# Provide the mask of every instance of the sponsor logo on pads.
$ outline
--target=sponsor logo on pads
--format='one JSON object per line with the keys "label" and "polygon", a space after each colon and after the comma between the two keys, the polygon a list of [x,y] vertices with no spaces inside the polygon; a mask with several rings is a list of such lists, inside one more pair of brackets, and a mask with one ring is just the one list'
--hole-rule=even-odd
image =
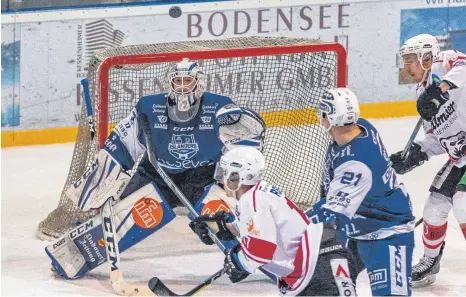
{"label": "sponsor logo on pads", "polygon": [[136,225],[142,228],[146,229],[150,229],[155,227],[160,224],[163,218],[163,209],[160,203],[154,199],[146,197],[139,200],[134,204],[132,211],[132,217]]}

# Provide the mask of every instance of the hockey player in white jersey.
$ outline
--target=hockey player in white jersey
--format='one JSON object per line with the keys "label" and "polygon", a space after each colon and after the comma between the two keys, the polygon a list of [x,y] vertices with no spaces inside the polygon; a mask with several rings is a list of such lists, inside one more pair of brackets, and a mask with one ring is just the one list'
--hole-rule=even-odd
{"label": "hockey player in white jersey", "polygon": [[[260,267],[279,277],[278,288],[281,295],[286,296],[355,296],[356,265],[352,253],[335,240],[335,226],[323,223],[311,224],[305,214],[275,186],[261,179],[265,166],[265,160],[261,152],[251,147],[238,147],[223,155],[217,165],[215,178],[222,184],[228,195],[238,200],[234,215],[236,219],[233,223],[235,235],[240,237],[241,243],[227,253],[224,263],[224,267],[232,282],[238,282]],[[204,215],[194,220],[194,224],[199,225],[212,221],[212,216]]]}
{"label": "hockey player in white jersey", "polygon": [[[170,69],[166,82],[167,93],[155,94],[141,98],[128,116],[118,123],[105,142],[105,147],[99,151],[96,162],[86,172],[81,179],[74,183],[67,192],[68,197],[83,210],[98,209],[110,198],[114,204],[116,229],[119,240],[118,245],[121,252],[136,244],[170,222],[176,216],[172,209],[183,204],[147,159],[146,142],[141,124],[138,120],[140,114],[147,116],[152,137],[152,144],[159,164],[200,213],[211,202],[217,207],[228,207],[228,200],[222,188],[216,185],[213,176],[215,165],[224,151],[238,145],[247,145],[261,148],[265,125],[258,114],[250,110],[236,106],[229,97],[217,95],[205,91],[206,84],[204,72],[197,63],[184,58]],[[56,271],[62,276],[72,279],[81,277],[107,260],[101,225],[97,219],[90,219],[45,248]],[[128,171],[138,164],[135,172],[130,178]],[[130,204],[126,209],[120,206]]]}
{"label": "hockey player in white jersey", "polygon": [[435,281],[435,275],[440,271],[440,261],[443,253],[444,241],[446,235],[448,214],[452,210],[466,238],[466,85],[466,55],[454,50],[440,51],[439,43],[436,38],[428,34],[422,34],[409,39],[401,46],[399,55],[402,67],[419,83],[416,91],[418,99],[417,106],[418,111],[424,121],[425,138],[412,144],[406,159],[401,159],[401,152],[393,154],[390,158],[397,173],[403,174],[422,164],[434,155],[449,153],[449,159],[437,174],[430,188],[430,193],[424,207],[423,215],[424,223],[423,241],[424,245],[424,254],[419,263],[414,266],[412,275],[413,287],[428,285]]}
{"label": "hockey player in white jersey", "polygon": [[339,230],[344,229],[348,238],[347,246],[358,255],[361,265],[358,270],[366,268],[370,279],[373,296],[396,295],[411,295],[411,264],[414,245],[414,221],[409,196],[397,181],[395,172],[389,165],[387,152],[378,131],[366,120],[359,118],[359,105],[356,95],[347,88],[330,89],[319,102],[319,113],[321,123],[332,139],[328,149],[324,168],[321,206],[316,211],[321,220],[334,218]]}

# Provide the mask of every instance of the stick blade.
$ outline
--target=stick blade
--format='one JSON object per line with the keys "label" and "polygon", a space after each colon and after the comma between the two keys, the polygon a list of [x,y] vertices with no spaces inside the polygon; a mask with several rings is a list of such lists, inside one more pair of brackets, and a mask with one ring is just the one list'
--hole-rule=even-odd
{"label": "stick blade", "polygon": [[158,296],[179,296],[166,287],[164,283],[157,277],[154,277],[149,281],[148,285],[151,291],[157,295]]}

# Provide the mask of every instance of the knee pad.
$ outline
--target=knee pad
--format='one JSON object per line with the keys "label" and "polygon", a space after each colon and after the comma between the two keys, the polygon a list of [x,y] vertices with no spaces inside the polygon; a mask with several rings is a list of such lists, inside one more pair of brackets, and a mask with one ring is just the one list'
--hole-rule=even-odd
{"label": "knee pad", "polygon": [[432,192],[429,196],[424,206],[424,210],[423,215],[424,221],[431,225],[435,226],[439,226],[445,224],[447,220],[450,211],[452,207],[451,199],[448,197],[439,193]]}

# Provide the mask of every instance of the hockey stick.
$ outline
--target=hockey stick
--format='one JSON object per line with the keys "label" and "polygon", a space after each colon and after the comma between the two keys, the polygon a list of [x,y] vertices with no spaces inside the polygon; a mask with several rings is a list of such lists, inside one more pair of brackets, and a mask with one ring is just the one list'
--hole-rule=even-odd
{"label": "hockey stick", "polygon": [[413,143],[422,125],[422,118],[419,118],[419,119],[415,127],[412,132],[410,137],[403,151],[402,150],[401,158],[404,159],[405,159],[411,146]]}
{"label": "hockey stick", "polygon": [[[103,232],[105,240],[104,239],[107,250],[107,261],[109,262],[110,272],[110,278],[112,287],[117,294],[129,296],[152,296],[153,294],[147,286],[135,286],[128,283],[124,280],[120,267],[120,256],[117,235],[113,218],[112,198],[109,198],[103,206],[101,211]],[[89,84],[87,79],[82,79],[81,82],[83,89],[84,96],[91,140],[96,150],[98,150],[96,142],[96,132],[90,94]]]}
{"label": "hockey stick", "polygon": [[[419,118],[419,119],[402,153],[401,157],[404,161],[410,148],[419,131],[419,130],[422,125],[422,118]],[[430,74],[430,70],[428,70],[424,72],[421,82],[423,84],[427,82],[429,74]],[[415,224],[415,228],[420,225],[423,221],[423,220],[422,216]]]}
{"label": "hockey stick", "polygon": [[149,282],[149,287],[152,291],[154,293],[158,296],[191,296],[196,294],[210,284],[215,280],[220,277],[225,273],[223,268],[218,271],[207,279],[205,281],[186,293],[181,295],[177,294],[172,291],[157,277],[153,277]]}
{"label": "hockey stick", "polygon": [[[422,125],[422,118],[419,118],[419,119],[413,131],[412,132],[410,137],[403,151],[402,150],[401,158],[404,160],[406,157],[408,152],[418,133],[418,132]],[[415,228],[420,225],[423,221],[423,218],[420,218],[415,224]]]}
{"label": "hockey stick", "polygon": [[[143,132],[146,145],[149,161],[160,176],[195,218],[199,217],[199,215],[184,194],[171,179],[163,169],[159,165],[155,155],[155,152],[152,145],[152,138],[149,121],[146,114],[141,114],[139,117],[141,128]],[[153,293],[155,293],[159,296],[176,296],[176,294],[169,290],[161,280],[154,276],[149,282],[149,286]],[[225,273],[223,268],[210,277],[205,281],[185,294],[191,295],[196,293],[214,281]],[[223,253],[228,252],[226,248],[217,236],[208,227],[207,229],[210,237],[219,247]]]}
{"label": "hockey stick", "polygon": [[102,214],[102,223],[104,239],[107,251],[107,259],[110,269],[110,276],[112,287],[117,294],[127,296],[153,296],[152,291],[146,286],[137,286],[130,284],[125,281],[120,268],[120,256],[118,242],[119,242],[113,217],[112,198],[109,198],[105,203],[102,209],[101,216]]}
{"label": "hockey stick", "polygon": [[91,139],[96,150],[98,149],[96,142],[95,136],[96,132],[92,107],[92,102],[91,102],[89,85],[88,80],[87,78],[81,80],[81,84],[83,87],[83,91],[85,102],[87,114],[87,120],[88,122]]}
{"label": "hockey stick", "polygon": [[418,227],[422,222],[423,224],[423,218],[421,217],[422,218],[418,220],[415,224],[415,228]]}

